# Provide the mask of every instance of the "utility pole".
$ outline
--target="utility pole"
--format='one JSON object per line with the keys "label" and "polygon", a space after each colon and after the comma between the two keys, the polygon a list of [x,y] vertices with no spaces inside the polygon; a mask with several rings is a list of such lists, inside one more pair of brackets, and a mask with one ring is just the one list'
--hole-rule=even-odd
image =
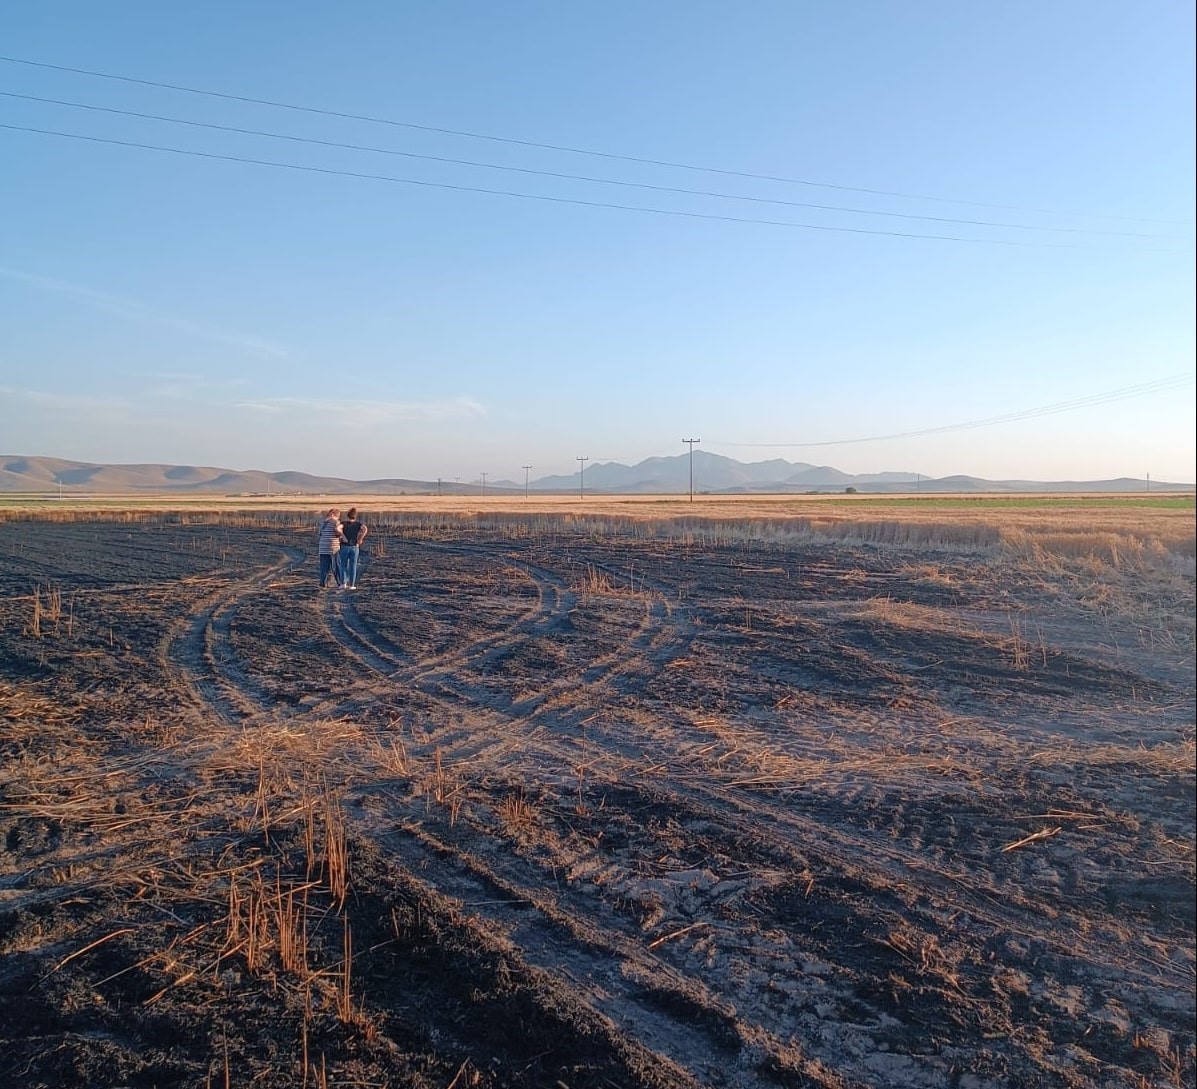
{"label": "utility pole", "polygon": [[523,465],[522,467],[525,472],[525,499],[528,499],[529,479],[528,475],[531,465]]}
{"label": "utility pole", "polygon": [[693,438],[687,438],[680,441],[689,445],[689,499],[692,504],[694,499],[693,476],[693,448],[695,444],[701,443],[701,439]]}
{"label": "utility pole", "polygon": [[576,459],[580,464],[580,480],[579,497],[583,498],[584,482],[584,474],[585,462],[591,459],[587,457],[577,457]]}
{"label": "utility pole", "polygon": [[442,495],[442,481],[439,476],[437,479],[437,495],[440,496]]}
{"label": "utility pole", "polygon": [[486,493],[486,482],[487,472],[481,472],[481,493],[484,497]]}

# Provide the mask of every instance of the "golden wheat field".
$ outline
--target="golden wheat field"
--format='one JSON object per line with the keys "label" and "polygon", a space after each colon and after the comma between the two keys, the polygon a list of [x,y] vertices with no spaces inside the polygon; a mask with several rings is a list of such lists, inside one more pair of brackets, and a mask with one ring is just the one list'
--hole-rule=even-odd
{"label": "golden wheat field", "polygon": [[[1193,1086],[1195,1075],[1194,510],[1192,497],[821,497],[360,497],[5,500],[0,518],[0,1084],[24,1087],[379,1087],[967,1089]],[[315,527],[321,508],[353,502],[370,525],[357,592],[317,588]]]}

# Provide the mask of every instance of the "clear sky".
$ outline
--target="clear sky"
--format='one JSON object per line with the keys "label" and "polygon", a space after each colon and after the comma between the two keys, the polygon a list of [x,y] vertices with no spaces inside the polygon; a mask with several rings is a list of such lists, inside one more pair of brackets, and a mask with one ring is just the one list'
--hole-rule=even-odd
{"label": "clear sky", "polygon": [[861,1],[528,3],[74,3],[43,0],[0,9],[0,263],[0,453],[375,477],[513,480],[577,471],[578,464],[686,453],[685,438],[745,462],[779,457],[846,470],[1053,480],[1125,476],[1194,481],[1194,9],[1180,0]]}

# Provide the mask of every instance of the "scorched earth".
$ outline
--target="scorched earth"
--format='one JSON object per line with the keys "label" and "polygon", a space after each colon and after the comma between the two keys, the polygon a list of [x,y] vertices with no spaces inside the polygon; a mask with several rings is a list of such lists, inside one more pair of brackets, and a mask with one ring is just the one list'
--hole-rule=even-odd
{"label": "scorched earth", "polygon": [[1177,1086],[1194,1084],[1194,675],[1192,574],[1014,554],[997,546],[878,544],[592,525],[375,518],[357,593],[317,590],[312,525],[286,517],[145,515],[121,520],[10,521],[0,551],[0,1035],[0,1084],[16,1086],[612,1087],[834,1087]]}

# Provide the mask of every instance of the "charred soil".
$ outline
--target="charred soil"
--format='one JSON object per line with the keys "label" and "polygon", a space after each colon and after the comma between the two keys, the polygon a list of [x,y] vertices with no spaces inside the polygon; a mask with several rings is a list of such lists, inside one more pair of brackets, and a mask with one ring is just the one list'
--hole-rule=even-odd
{"label": "charred soil", "polygon": [[719,544],[594,529],[541,533],[380,523],[366,543],[358,591],[318,590],[311,530],[281,520],[146,518],[10,525],[0,568],[0,1084],[31,1087],[388,1086],[421,1088],[776,1087],[1192,1086],[1194,1082],[1194,749],[1193,581],[1182,575],[1030,560],[1000,553],[729,539]]}

